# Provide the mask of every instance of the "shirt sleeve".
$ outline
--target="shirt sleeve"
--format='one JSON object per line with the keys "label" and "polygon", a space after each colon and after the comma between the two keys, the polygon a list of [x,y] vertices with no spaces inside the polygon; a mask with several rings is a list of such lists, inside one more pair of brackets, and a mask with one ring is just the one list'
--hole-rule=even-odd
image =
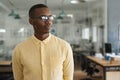
{"label": "shirt sleeve", "polygon": [[74,67],[73,54],[72,50],[69,44],[67,48],[66,46],[66,58],[63,64],[63,79],[66,80],[73,80]]}
{"label": "shirt sleeve", "polygon": [[21,64],[20,55],[20,50],[16,47],[13,52],[12,59],[12,65],[14,77],[15,80],[23,80],[23,68]]}

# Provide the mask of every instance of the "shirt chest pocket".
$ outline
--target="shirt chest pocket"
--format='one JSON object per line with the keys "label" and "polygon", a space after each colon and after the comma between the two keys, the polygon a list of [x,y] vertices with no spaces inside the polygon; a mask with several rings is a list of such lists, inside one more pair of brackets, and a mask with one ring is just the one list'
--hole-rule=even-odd
{"label": "shirt chest pocket", "polygon": [[52,70],[63,68],[62,67],[64,59],[63,57],[56,55],[52,56],[50,58],[50,66]]}

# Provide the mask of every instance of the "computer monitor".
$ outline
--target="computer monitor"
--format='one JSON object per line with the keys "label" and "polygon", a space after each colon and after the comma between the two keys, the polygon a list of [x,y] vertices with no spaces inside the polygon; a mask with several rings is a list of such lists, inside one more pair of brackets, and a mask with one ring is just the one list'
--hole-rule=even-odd
{"label": "computer monitor", "polygon": [[112,53],[112,47],[111,43],[105,43],[105,53]]}

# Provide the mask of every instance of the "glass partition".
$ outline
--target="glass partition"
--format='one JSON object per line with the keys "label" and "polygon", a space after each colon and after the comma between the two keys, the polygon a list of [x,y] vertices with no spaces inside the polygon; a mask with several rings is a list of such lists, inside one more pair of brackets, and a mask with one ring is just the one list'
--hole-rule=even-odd
{"label": "glass partition", "polygon": [[[70,1],[68,6],[68,0],[63,0],[65,1],[61,3],[62,7],[59,8],[61,9],[55,9],[57,10],[52,9],[51,5],[51,1],[49,4],[49,0],[47,3],[50,8],[51,9],[54,16],[55,16],[55,20],[53,21],[53,25],[51,31],[51,33],[67,41],[72,45],[73,49],[74,50],[85,51],[89,51],[94,48],[95,51],[99,52],[99,48],[103,47],[104,39],[105,20],[105,5],[104,0],[94,0],[90,1],[80,2],[76,4],[71,4]],[[27,11],[21,11],[17,12],[22,14],[22,15],[19,19],[17,15],[17,18],[4,10],[0,12],[0,52],[0,60],[11,60],[11,58],[12,52],[15,46],[20,42],[24,40],[33,34],[33,30],[31,25],[28,22],[28,18]]]}

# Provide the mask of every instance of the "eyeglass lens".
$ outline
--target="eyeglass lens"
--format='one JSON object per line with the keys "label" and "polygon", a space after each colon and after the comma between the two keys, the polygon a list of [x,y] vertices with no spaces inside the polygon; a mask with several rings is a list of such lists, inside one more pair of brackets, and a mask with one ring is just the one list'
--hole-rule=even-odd
{"label": "eyeglass lens", "polygon": [[54,21],[54,17],[52,15],[48,16],[42,15],[43,16],[36,17],[32,17],[30,18],[36,19],[40,19],[44,21],[48,20],[48,19],[52,21],[53,19]]}
{"label": "eyeglass lens", "polygon": [[47,19],[52,20],[55,18],[52,16],[41,16],[41,19],[44,21],[49,20]]}

